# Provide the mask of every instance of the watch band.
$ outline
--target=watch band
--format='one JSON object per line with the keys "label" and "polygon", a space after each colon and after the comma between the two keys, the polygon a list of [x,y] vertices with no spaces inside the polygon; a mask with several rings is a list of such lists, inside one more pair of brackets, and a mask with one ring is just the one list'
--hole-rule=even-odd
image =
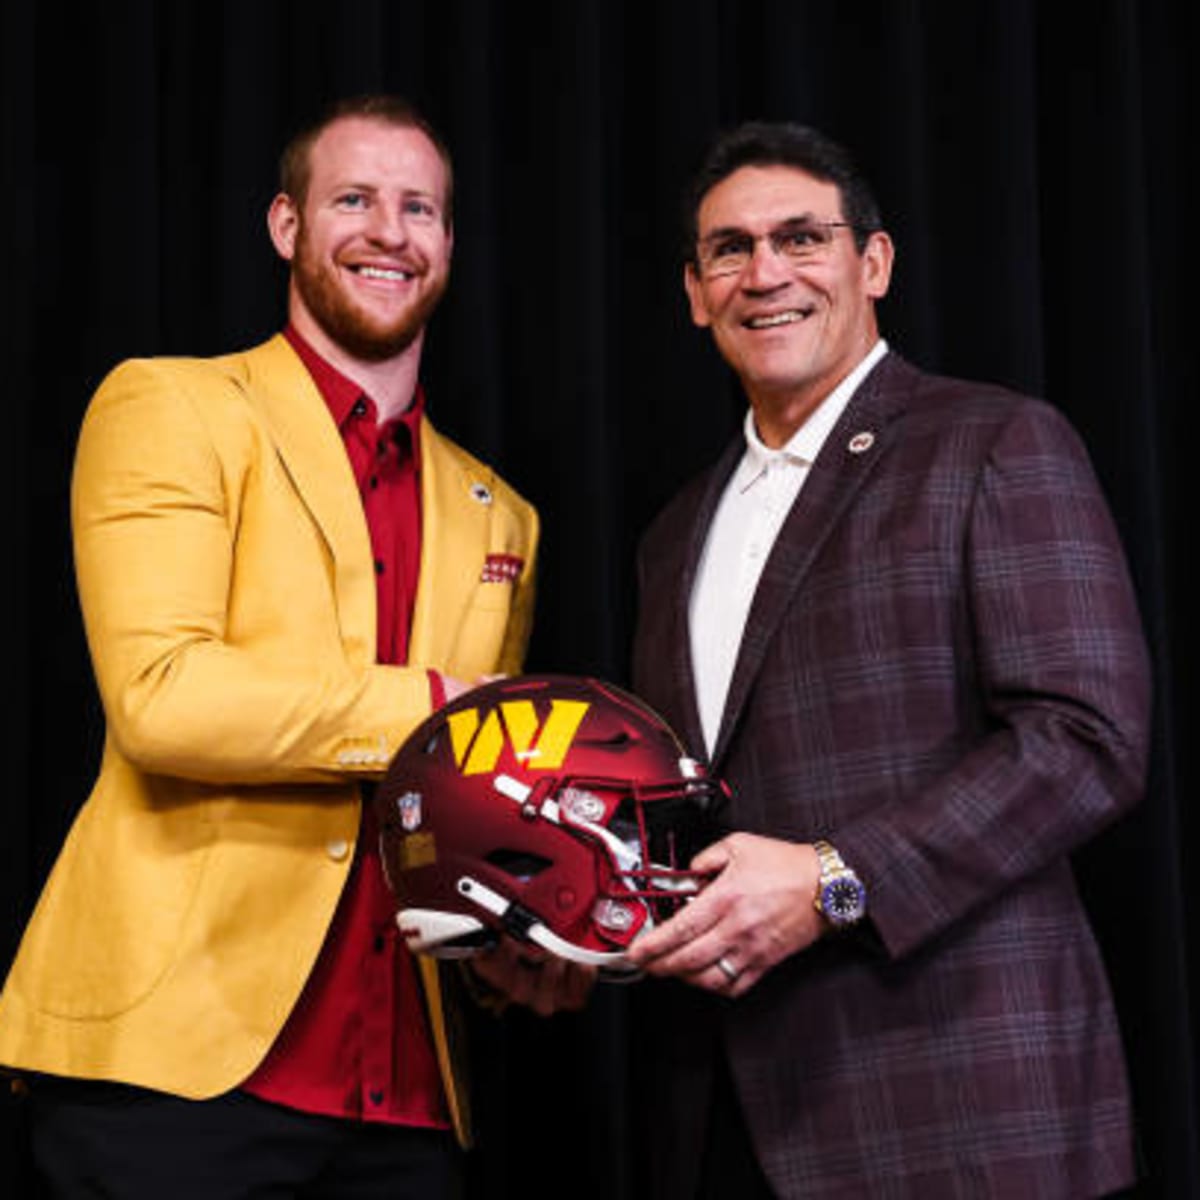
{"label": "watch band", "polygon": [[844,861],[834,847],[827,841],[823,839],[817,839],[812,844],[820,860],[821,876],[823,882],[836,873],[848,870]]}

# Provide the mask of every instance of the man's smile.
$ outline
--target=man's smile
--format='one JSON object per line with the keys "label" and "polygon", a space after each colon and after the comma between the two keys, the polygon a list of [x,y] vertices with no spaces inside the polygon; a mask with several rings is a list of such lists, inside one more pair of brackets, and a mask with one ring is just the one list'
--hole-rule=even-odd
{"label": "man's smile", "polygon": [[801,309],[790,309],[772,313],[748,317],[742,322],[745,327],[751,329],[766,329],[804,321],[816,310],[813,306]]}
{"label": "man's smile", "polygon": [[346,265],[348,270],[364,278],[392,282],[406,282],[415,278],[416,272],[410,268],[395,266],[384,266],[367,264],[351,263]]}

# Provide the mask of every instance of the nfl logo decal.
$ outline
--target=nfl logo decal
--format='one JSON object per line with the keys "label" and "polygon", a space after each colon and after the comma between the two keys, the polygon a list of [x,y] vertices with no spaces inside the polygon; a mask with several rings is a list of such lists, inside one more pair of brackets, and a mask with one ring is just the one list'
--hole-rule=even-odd
{"label": "nfl logo decal", "polygon": [[419,793],[408,792],[397,798],[396,803],[402,828],[407,832],[412,832],[420,827],[422,818],[422,799]]}

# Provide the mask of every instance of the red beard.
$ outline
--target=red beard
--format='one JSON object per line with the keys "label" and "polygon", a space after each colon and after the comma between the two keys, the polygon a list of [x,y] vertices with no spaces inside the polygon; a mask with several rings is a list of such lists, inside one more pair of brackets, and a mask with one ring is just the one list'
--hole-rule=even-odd
{"label": "red beard", "polygon": [[292,265],[292,275],[295,286],[309,313],[329,338],[353,357],[364,361],[381,362],[397,356],[405,351],[421,333],[446,290],[448,277],[444,275],[418,294],[408,308],[390,321],[381,321],[359,306],[340,285],[336,273],[337,268],[317,261],[311,252],[304,226],[300,223]]}

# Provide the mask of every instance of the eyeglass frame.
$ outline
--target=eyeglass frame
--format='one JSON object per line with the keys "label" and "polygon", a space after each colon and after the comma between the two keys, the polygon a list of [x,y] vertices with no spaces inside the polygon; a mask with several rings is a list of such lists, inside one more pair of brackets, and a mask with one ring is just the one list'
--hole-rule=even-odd
{"label": "eyeglass frame", "polygon": [[[716,231],[696,241],[694,259],[699,274],[706,279],[722,278],[742,273],[752,260],[758,243],[764,239],[768,241],[774,253],[790,263],[797,264],[816,260],[833,242],[833,229],[847,228],[857,234],[868,234],[874,231],[861,228],[856,223],[842,220],[815,220],[807,218],[795,218],[783,222],[767,232],[755,235],[737,228]],[[737,265],[714,272],[705,259],[705,246],[713,239],[741,237],[749,241],[749,248],[738,253],[746,253],[746,258]],[[789,253],[780,243],[790,234],[815,230],[824,230],[826,237],[800,254]]]}

